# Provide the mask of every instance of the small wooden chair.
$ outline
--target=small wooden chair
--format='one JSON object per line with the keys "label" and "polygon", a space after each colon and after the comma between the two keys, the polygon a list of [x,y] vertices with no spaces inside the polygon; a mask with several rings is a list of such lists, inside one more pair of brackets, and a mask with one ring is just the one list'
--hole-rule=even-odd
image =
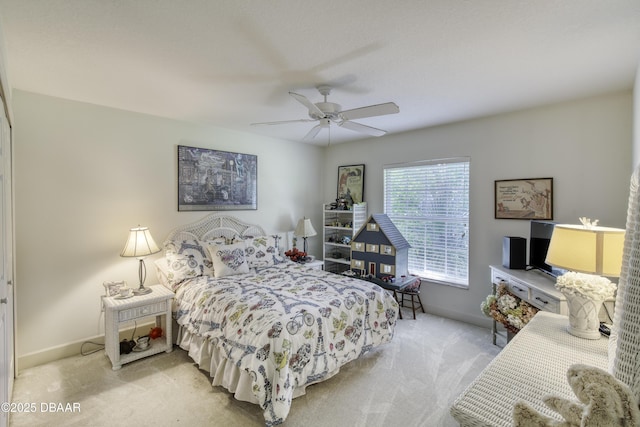
{"label": "small wooden chair", "polygon": [[401,290],[396,291],[398,295],[399,293],[398,302],[402,308],[403,306],[404,308],[405,296],[410,297],[410,302],[413,313],[413,318],[416,319],[416,309],[419,308],[424,314],[425,312],[420,296],[421,279],[417,278],[413,283],[405,287]]}

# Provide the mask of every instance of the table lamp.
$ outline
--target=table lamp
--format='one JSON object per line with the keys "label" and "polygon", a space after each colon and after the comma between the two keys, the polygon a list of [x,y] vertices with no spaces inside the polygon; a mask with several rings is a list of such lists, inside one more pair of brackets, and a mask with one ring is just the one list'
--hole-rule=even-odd
{"label": "table lamp", "polygon": [[303,237],[303,251],[307,253],[307,238],[317,235],[316,231],[312,225],[310,219],[302,217],[304,219],[300,219],[293,234],[297,237]]}
{"label": "table lamp", "polygon": [[620,277],[625,230],[594,225],[589,221],[583,221],[583,225],[571,225],[561,224],[555,225],[545,263],[570,271],[557,278],[556,286],[568,299],[570,325],[568,331],[573,335],[589,339],[600,339],[599,326],[599,310],[605,299],[613,297],[616,286],[602,276]]}
{"label": "table lamp", "polygon": [[120,255],[123,257],[135,257],[139,259],[139,288],[134,290],[134,294],[139,295],[150,293],[153,289],[144,287],[144,282],[146,278],[146,267],[144,261],[144,257],[159,252],[160,250],[151,235],[148,228],[139,226],[135,228],[131,228],[127,241]]}

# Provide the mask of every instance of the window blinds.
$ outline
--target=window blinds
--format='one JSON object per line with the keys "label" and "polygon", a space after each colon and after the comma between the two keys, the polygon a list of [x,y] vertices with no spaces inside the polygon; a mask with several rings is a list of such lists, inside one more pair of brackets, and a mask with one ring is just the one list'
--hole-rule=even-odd
{"label": "window blinds", "polygon": [[412,247],[409,251],[409,272],[431,280],[461,286],[468,286],[468,247],[469,191],[469,158],[452,159],[391,165],[384,167],[384,210]]}

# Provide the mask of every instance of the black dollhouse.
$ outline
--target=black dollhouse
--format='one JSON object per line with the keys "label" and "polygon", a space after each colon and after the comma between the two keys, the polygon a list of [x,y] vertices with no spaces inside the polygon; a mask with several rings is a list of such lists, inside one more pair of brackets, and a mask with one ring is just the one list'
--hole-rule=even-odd
{"label": "black dollhouse", "polygon": [[362,275],[369,275],[381,279],[408,276],[408,252],[410,245],[386,214],[372,214],[351,240],[351,269],[358,272]]}

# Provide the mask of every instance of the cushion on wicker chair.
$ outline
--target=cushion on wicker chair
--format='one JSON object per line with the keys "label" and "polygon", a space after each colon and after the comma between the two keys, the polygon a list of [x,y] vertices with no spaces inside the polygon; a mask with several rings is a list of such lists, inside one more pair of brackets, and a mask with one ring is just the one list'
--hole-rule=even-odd
{"label": "cushion on wicker chair", "polygon": [[421,301],[420,294],[421,281],[418,277],[416,280],[402,289],[397,291],[399,304],[404,308],[405,296],[408,296],[412,310],[414,320],[416,317],[416,309],[420,309],[424,314],[425,312],[423,305]]}

